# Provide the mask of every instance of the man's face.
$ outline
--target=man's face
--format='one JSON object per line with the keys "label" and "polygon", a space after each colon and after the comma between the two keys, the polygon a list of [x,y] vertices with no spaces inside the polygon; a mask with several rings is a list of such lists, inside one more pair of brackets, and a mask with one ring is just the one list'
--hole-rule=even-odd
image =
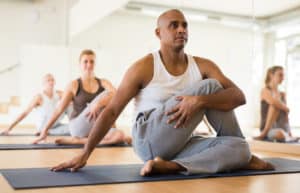
{"label": "man's face", "polygon": [[167,45],[174,48],[174,49],[179,50],[183,49],[188,40],[188,24],[183,14],[179,12],[175,11],[171,11],[163,15],[160,19],[158,23],[158,28],[156,29],[156,33],[159,38],[160,38],[161,42],[161,44]]}

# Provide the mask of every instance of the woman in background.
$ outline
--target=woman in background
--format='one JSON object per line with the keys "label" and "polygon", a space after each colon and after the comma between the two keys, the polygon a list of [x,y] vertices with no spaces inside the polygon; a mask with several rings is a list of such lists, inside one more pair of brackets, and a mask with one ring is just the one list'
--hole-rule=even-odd
{"label": "woman in background", "polygon": [[[83,50],[80,55],[79,60],[81,72],[81,76],[69,83],[65,91],[61,102],[52,115],[51,118],[46,125],[41,134],[33,143],[37,143],[45,139],[46,139],[49,128],[50,129],[57,119],[64,111],[71,102],[73,103],[73,112],[72,112],[69,124],[69,130],[72,138],[58,138],[55,142],[59,144],[84,144],[87,140],[87,138],[94,124],[97,117],[109,102],[114,95],[116,90],[108,80],[98,78],[94,74],[94,70],[96,55],[92,50]],[[114,124],[103,140],[99,143],[104,144],[113,144],[126,142],[127,143],[131,143],[131,138],[125,136],[124,132],[116,128],[115,124]]]}
{"label": "woman in background", "polygon": [[260,99],[261,97],[261,119],[260,128],[261,134],[254,139],[261,139],[259,140],[265,139],[273,141],[285,141],[292,137],[289,122],[288,116],[289,112],[289,109],[286,104],[286,96],[284,92],[279,91],[278,87],[284,79],[284,72],[283,67],[279,66],[273,66],[268,69],[265,80],[265,87],[262,89]]}

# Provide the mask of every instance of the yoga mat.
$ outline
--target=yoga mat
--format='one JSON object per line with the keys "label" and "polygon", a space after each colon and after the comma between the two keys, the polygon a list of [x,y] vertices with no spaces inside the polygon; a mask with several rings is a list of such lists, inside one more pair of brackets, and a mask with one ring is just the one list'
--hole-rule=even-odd
{"label": "yoga mat", "polygon": [[265,138],[267,139],[257,140],[260,141],[271,142],[276,143],[280,143],[295,144],[300,144],[300,143],[299,139],[290,139],[285,141],[279,140],[272,140]]}
{"label": "yoga mat", "polygon": [[[81,148],[84,146],[82,145],[67,145],[49,144],[0,144],[0,150],[25,150],[44,149],[68,149]],[[131,147],[131,145],[124,143],[119,143],[121,144],[105,145],[98,145],[95,147]]]}
{"label": "yoga mat", "polygon": [[141,164],[124,165],[114,165],[88,166],[83,168],[77,172],[73,173],[67,170],[60,172],[50,172],[48,168],[15,169],[5,169],[0,171],[9,183],[14,189],[44,188],[52,187],[75,186],[85,185],[110,184],[144,182],[154,181],[175,180],[180,180],[204,178],[225,177],[260,175],[295,173],[300,173],[300,161],[278,158],[270,158],[268,159],[264,159],[274,164],[277,170],[267,171],[242,170],[223,173],[212,174],[182,175],[184,174],[161,175],[155,175],[147,177],[143,177],[138,174],[142,166]]}
{"label": "yoga mat", "polygon": [[[31,133],[9,133],[11,134],[7,135],[0,134],[1,137],[8,137],[13,136],[11,137],[22,136],[37,136],[35,134]],[[70,134],[48,134],[48,136],[70,136]]]}

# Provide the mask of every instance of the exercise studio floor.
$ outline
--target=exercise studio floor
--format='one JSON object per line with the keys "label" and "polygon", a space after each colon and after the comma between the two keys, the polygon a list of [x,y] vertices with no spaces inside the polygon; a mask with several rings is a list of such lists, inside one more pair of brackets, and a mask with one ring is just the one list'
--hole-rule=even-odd
{"label": "exercise studio floor", "polygon": [[[300,173],[298,174],[266,175],[241,177],[211,178],[191,180],[164,181],[160,182],[131,183],[107,185],[78,186],[58,188],[37,189],[15,190],[11,187],[3,176],[0,176],[0,193],[7,193],[17,192],[28,193],[33,193],[37,192],[54,193],[61,192],[68,193],[87,192],[85,193],[104,192],[108,193],[117,192],[143,193],[164,192],[180,193],[185,192],[194,193],[192,192],[211,193],[217,192],[220,193],[224,192],[237,193],[255,192],[290,193],[299,193],[299,185]],[[0,169],[21,168],[46,167],[50,167],[62,161],[68,159],[80,151],[80,149],[58,149],[54,150],[12,150],[8,151],[4,150],[0,150]],[[142,163],[130,147],[117,148],[97,148],[89,159],[88,165],[111,164],[127,164]],[[280,157],[300,160],[300,155],[292,154],[275,153],[259,151],[255,151],[255,154],[264,157]],[[31,141],[34,137],[6,137],[0,136],[0,143],[15,143],[21,139],[23,143]]]}

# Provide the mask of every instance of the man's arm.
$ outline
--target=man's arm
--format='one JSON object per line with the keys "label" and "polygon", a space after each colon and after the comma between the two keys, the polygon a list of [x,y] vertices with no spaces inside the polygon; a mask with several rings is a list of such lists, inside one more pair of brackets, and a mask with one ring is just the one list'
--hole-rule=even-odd
{"label": "man's arm", "polygon": [[224,89],[216,93],[212,94],[199,96],[199,100],[202,104],[202,108],[208,108],[226,111],[228,111],[232,110],[237,107],[246,103],[246,100],[244,95],[240,88],[235,85],[231,80],[224,75],[217,65],[210,61],[202,58],[196,57],[196,61],[201,71],[205,78],[210,78],[218,80]]}
{"label": "man's arm", "polygon": [[176,100],[181,101],[171,109],[171,110],[165,113],[169,116],[168,123],[176,121],[175,128],[183,127],[191,118],[195,113],[202,109],[206,109],[207,108],[211,109],[215,109],[223,111],[229,111],[246,102],[245,97],[242,91],[229,79],[228,79],[214,63],[206,59],[196,57],[195,59],[202,74],[203,78],[210,78],[215,79],[220,82],[220,83],[224,89],[223,89],[216,93],[207,95],[191,96],[177,96]]}

